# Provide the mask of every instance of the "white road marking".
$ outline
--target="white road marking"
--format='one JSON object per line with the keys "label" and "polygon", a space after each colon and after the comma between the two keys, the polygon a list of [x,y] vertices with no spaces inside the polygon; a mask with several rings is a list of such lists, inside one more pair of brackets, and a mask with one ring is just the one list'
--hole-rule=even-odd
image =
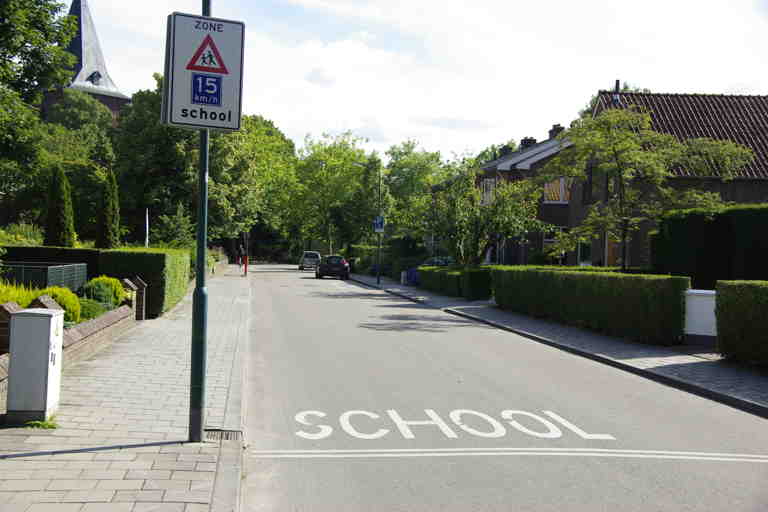
{"label": "white road marking", "polygon": [[727,462],[741,462],[768,463],[768,455],[756,454],[722,453],[670,451],[602,449],[578,448],[446,448],[444,449],[368,449],[290,450],[254,450],[249,453],[257,458],[283,459],[346,458],[389,458],[487,456],[540,456],[628,458]]}

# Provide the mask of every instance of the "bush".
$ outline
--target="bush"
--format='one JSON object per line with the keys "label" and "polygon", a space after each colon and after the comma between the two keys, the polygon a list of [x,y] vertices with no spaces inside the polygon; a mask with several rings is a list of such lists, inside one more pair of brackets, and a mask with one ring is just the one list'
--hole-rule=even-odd
{"label": "bush", "polygon": [[100,255],[99,268],[112,276],[119,278],[131,278],[137,274],[148,284],[146,310],[149,317],[156,317],[167,311],[180,301],[187,291],[189,283],[189,252],[183,249],[129,248],[101,251]]}
{"label": "bush", "polygon": [[593,329],[613,335],[624,336],[640,341],[664,344],[678,344],[683,336],[684,322],[684,291],[690,287],[690,278],[649,275],[634,275],[609,272],[565,271],[519,267],[494,267],[491,272],[492,288],[497,304],[504,309]]}
{"label": "bush", "polygon": [[119,305],[125,300],[126,296],[125,291],[119,279],[114,278],[102,275],[102,276],[92,279],[85,284],[83,288],[83,295],[87,298],[110,305],[110,309]]}
{"label": "bush", "polygon": [[0,244],[7,245],[38,246],[42,244],[43,236],[42,229],[33,224],[19,223],[12,223],[0,229]]}
{"label": "bush", "polygon": [[719,352],[724,356],[736,360],[768,364],[768,304],[768,281],[718,281],[716,287],[716,303],[717,343]]}
{"label": "bush", "polygon": [[462,271],[454,268],[446,267],[419,267],[419,272],[420,286],[436,293],[444,295],[458,297],[462,296],[462,290],[461,286],[462,276]]}
{"label": "bush", "polygon": [[107,311],[104,305],[96,300],[94,300],[87,298],[80,298],[79,300],[81,308],[81,320],[89,320],[97,317],[101,315]]}
{"label": "bush", "polygon": [[34,299],[40,295],[40,290],[23,285],[19,285],[0,280],[0,305],[9,302],[15,302],[21,307],[26,308]]}
{"label": "bush", "polygon": [[81,311],[80,303],[78,298],[72,291],[67,288],[59,287],[48,287],[39,291],[36,298],[42,295],[48,295],[53,299],[64,309],[65,313],[64,318],[65,322],[72,322],[76,323],[80,321]]}
{"label": "bush", "polygon": [[468,300],[482,300],[489,299],[491,295],[491,272],[489,268],[474,268],[472,269],[467,269],[462,272],[461,289],[464,297]]}

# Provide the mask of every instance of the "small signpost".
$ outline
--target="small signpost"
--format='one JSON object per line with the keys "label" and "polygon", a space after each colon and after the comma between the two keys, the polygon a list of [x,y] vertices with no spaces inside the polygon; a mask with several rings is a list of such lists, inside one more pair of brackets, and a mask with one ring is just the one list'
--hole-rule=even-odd
{"label": "small signpost", "polygon": [[202,16],[174,13],[168,16],[165,69],[161,115],[162,122],[171,126],[200,130],[200,159],[198,181],[198,205],[196,256],[196,285],[193,297],[193,316],[191,354],[189,426],[189,442],[203,442],[205,399],[207,309],[207,291],[205,286],[207,241],[208,169],[209,129],[224,130],[239,130],[241,117],[244,26],[242,22],[211,18],[211,0],[202,0]]}
{"label": "small signpost", "polygon": [[383,233],[384,231],[384,217],[382,216],[378,216],[374,219],[373,224],[374,232],[379,233]]}

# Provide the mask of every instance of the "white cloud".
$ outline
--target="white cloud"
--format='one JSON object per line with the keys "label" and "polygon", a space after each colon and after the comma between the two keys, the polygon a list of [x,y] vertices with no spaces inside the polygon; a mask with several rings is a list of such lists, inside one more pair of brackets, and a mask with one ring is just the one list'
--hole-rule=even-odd
{"label": "white cloud", "polygon": [[[426,149],[442,151],[446,156],[525,136],[544,138],[553,123],[567,124],[598,89],[610,88],[615,78],[659,92],[768,93],[764,40],[768,11],[749,0],[737,0],[728,3],[648,0],[642,4],[604,0],[533,2],[442,0],[286,0],[286,5],[349,29],[328,36],[317,26],[306,27],[306,38],[288,43],[260,28],[265,24],[234,0],[217,0],[215,15],[244,20],[247,25],[244,110],[269,117],[299,144],[308,131],[314,135],[351,129],[371,140],[368,147],[382,151],[390,144],[415,137]],[[199,1],[142,0],[108,3],[90,2],[113,79],[127,92],[155,86],[150,75],[163,69],[165,16],[173,10],[199,13]]]}

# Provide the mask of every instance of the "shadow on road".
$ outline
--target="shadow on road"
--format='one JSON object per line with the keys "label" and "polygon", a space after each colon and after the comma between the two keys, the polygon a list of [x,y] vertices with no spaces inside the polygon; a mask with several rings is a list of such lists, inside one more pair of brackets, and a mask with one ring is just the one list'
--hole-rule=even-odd
{"label": "shadow on road", "polygon": [[359,324],[359,327],[372,330],[383,331],[411,331],[434,332],[443,332],[460,327],[472,327],[484,329],[493,329],[492,327],[474,322],[446,315],[443,317],[439,313],[435,315],[424,316],[404,314],[386,315],[381,316],[382,322],[369,322]]}

